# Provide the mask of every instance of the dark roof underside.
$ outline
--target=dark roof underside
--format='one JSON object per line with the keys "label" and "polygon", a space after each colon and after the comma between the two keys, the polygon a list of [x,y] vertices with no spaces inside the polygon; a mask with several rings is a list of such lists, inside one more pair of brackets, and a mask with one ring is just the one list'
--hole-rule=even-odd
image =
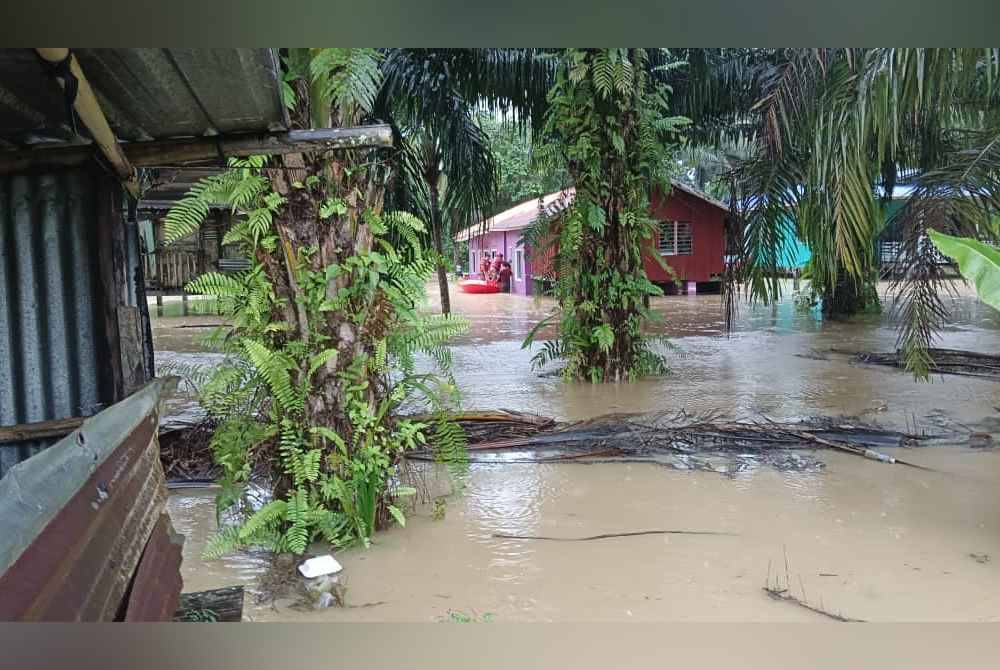
{"label": "dark roof underside", "polygon": [[[81,69],[88,79],[119,142],[138,142],[246,132],[280,131],[287,128],[287,115],[281,101],[280,77],[276,52],[271,49],[178,49],[134,48],[126,49],[73,49]],[[73,129],[61,88],[45,69],[33,49],[0,49],[0,148],[13,149],[46,143],[71,144],[86,141],[86,129]]]}

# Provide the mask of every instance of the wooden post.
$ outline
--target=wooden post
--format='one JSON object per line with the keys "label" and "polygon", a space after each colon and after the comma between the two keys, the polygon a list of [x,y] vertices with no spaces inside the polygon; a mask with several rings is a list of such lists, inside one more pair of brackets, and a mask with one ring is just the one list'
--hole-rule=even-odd
{"label": "wooden post", "polygon": [[125,293],[124,256],[123,240],[124,236],[121,207],[122,190],[117,178],[104,174],[97,181],[97,239],[101,303],[102,301],[100,335],[96,344],[107,364],[104,369],[109,386],[112,390],[112,403],[125,398],[121,359],[121,350],[119,337],[118,306],[122,304]]}

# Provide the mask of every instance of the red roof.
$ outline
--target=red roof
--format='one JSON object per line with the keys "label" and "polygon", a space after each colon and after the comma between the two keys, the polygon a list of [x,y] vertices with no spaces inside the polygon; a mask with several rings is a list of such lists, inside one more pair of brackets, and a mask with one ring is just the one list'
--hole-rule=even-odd
{"label": "red roof", "polygon": [[[548,213],[554,213],[559,208],[567,206],[572,200],[575,195],[575,189],[571,187],[564,190],[551,193],[544,196],[540,199],[536,198],[521,203],[461,232],[455,236],[455,241],[463,241],[487,232],[520,230],[530,225],[538,218],[539,210],[539,199]],[[728,213],[729,209],[725,204],[692,187],[677,181],[673,179],[672,186],[704,201],[713,206],[720,208]]]}

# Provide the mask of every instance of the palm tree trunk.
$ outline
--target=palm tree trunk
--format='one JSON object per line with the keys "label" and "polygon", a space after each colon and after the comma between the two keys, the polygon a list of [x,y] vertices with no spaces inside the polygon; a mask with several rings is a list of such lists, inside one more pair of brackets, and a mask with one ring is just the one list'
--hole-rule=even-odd
{"label": "palm tree trunk", "polygon": [[[313,272],[341,262],[349,257],[370,250],[372,235],[364,220],[364,210],[380,211],[382,194],[375,180],[366,177],[363,170],[350,170],[350,158],[343,162],[317,158],[306,160],[301,154],[283,156],[283,167],[266,171],[273,189],[287,199],[287,204],[273,221],[279,239],[278,248],[265,265],[269,278],[287,300],[283,317],[292,328],[288,336],[308,343],[314,333],[330,338],[329,346],[337,349],[337,354],[315,372],[311,391],[306,404],[306,420],[312,425],[326,426],[346,436],[351,428],[344,407],[344,388],[348,383],[342,375],[355,358],[365,353],[362,329],[366,321],[363,315],[349,314],[331,310],[323,313],[322,319],[310,318],[304,308],[306,292],[295,280],[294,263],[305,262]],[[320,225],[319,207],[327,194],[293,187],[294,181],[304,181],[309,176],[323,174],[329,179],[330,193],[362,195],[345,198],[348,211]],[[331,281],[326,290],[328,296],[334,295],[354,278],[348,274]],[[306,260],[299,254],[302,249],[316,249]]]}
{"label": "palm tree trunk", "polygon": [[435,167],[424,173],[430,197],[430,223],[433,243],[437,258],[437,274],[440,292],[441,308],[443,314],[450,314],[450,299],[446,265],[445,261],[442,230],[442,223],[439,202],[438,186],[439,176]]}
{"label": "palm tree trunk", "polygon": [[824,292],[822,312],[824,317],[833,320],[850,317],[861,312],[870,306],[864,284],[858,281],[841,268],[838,272],[836,284]]}

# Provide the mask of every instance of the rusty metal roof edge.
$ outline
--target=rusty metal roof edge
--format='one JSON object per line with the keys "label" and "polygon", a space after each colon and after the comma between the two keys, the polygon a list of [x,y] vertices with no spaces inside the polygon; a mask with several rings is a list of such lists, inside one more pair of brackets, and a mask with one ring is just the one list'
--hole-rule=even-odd
{"label": "rusty metal roof edge", "polygon": [[12,467],[0,482],[0,559],[0,575],[9,568],[97,468],[159,404],[162,396],[176,384],[176,378],[162,378],[151,381],[134,394],[100,413],[84,421],[81,427],[44,451]]}

